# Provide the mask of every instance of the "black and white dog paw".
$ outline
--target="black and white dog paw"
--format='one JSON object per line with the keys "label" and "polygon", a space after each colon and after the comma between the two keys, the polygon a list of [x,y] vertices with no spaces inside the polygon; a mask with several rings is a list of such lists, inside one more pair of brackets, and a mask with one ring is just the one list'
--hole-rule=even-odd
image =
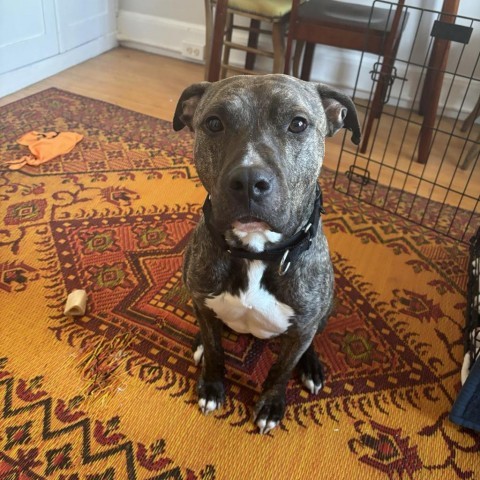
{"label": "black and white dog paw", "polygon": [[263,395],[255,406],[255,423],[259,429],[259,433],[264,434],[268,433],[273,429],[278,426],[284,415],[286,407],[285,395]]}
{"label": "black and white dog paw", "polygon": [[302,383],[307,390],[313,395],[317,395],[324,385],[324,377],[323,368],[318,358],[313,350],[308,351],[303,355],[298,364],[298,368],[300,373]]}
{"label": "black and white dog paw", "polygon": [[202,413],[207,414],[218,409],[223,405],[225,397],[224,387],[222,382],[206,382],[200,378],[197,389],[198,393],[198,404],[200,409]]}
{"label": "black and white dog paw", "polygon": [[317,395],[322,388],[323,386],[323,381],[318,379],[319,378],[313,378],[305,374],[301,374],[301,379],[302,383],[307,390],[313,395]]}

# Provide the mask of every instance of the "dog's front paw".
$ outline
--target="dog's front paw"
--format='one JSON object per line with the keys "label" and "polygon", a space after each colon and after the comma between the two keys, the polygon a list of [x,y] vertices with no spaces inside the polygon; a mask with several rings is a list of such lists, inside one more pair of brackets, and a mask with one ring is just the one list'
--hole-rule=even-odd
{"label": "dog's front paw", "polygon": [[199,381],[197,389],[198,393],[198,404],[200,409],[202,413],[207,414],[219,408],[224,402],[225,395],[223,383],[221,381],[213,382],[206,382],[201,378]]}
{"label": "dog's front paw", "polygon": [[317,395],[323,386],[324,384],[324,377],[323,368],[318,358],[312,348],[312,350],[305,353],[299,361],[298,368],[300,372],[302,384],[313,395]]}
{"label": "dog's front paw", "polygon": [[285,395],[277,394],[279,393],[272,394],[265,393],[260,399],[255,406],[255,422],[258,427],[261,434],[265,434],[267,433],[277,426],[283,417],[285,412],[286,404]]}
{"label": "dog's front paw", "polygon": [[302,383],[307,390],[313,395],[317,395],[322,388],[323,386],[323,380],[322,380],[317,376],[311,376],[307,374],[303,374],[302,373],[301,378]]}

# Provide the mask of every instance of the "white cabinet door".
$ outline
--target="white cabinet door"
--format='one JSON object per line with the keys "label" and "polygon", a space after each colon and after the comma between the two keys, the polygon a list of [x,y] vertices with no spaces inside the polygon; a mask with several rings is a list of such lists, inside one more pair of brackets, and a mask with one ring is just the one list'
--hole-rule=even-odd
{"label": "white cabinet door", "polygon": [[114,31],[115,31],[115,9],[114,0],[56,0],[59,30],[60,50],[64,52]]}
{"label": "white cabinet door", "polygon": [[0,74],[19,68],[55,55],[59,52],[59,48],[57,36],[55,14],[54,0],[0,0]]}

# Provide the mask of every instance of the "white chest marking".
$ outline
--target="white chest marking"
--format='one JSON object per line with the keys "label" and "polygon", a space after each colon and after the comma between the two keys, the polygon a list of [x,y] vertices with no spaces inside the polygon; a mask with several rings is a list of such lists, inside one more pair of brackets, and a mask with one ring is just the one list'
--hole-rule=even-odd
{"label": "white chest marking", "polygon": [[235,296],[229,293],[223,293],[215,297],[206,300],[206,305],[213,310],[224,323],[238,333],[249,333],[259,338],[267,339],[285,332],[290,324],[290,318],[294,316],[294,312],[291,307],[278,301],[274,296],[262,287],[260,283],[266,267],[262,261],[251,261],[248,273],[248,285],[247,290]]}
{"label": "white chest marking", "polygon": [[266,242],[270,242],[275,243],[281,240],[282,236],[280,233],[275,232],[268,230],[261,232],[245,232],[234,228],[233,233],[239,238],[243,245],[249,246],[252,250],[258,252],[263,251]]}

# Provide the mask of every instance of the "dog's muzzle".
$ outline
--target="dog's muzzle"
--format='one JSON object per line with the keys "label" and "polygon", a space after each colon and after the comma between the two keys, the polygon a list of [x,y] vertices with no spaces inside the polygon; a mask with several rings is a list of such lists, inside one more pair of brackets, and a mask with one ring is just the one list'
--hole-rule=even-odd
{"label": "dog's muzzle", "polygon": [[291,237],[275,244],[276,245],[260,252],[254,252],[246,250],[242,248],[231,247],[227,242],[225,238],[220,232],[216,230],[212,222],[212,204],[208,195],[203,206],[203,212],[206,226],[216,244],[233,257],[252,260],[273,261],[280,261],[279,268],[279,274],[284,275],[290,267],[291,263],[298,259],[301,254],[310,248],[312,242],[316,235],[319,224],[321,214],[326,213],[323,207],[322,194],[319,184],[316,185],[316,195],[313,207],[312,212],[306,224]]}

